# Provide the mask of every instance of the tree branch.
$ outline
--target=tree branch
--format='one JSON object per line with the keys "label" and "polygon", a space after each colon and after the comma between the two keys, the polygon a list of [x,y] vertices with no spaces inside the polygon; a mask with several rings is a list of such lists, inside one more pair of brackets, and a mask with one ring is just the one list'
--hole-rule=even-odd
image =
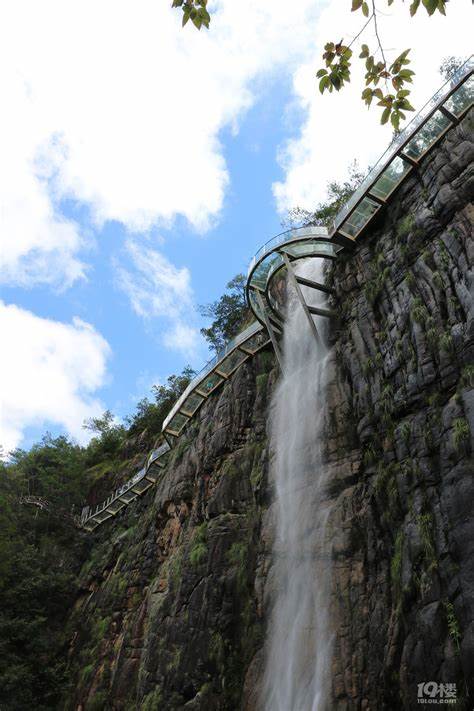
{"label": "tree branch", "polygon": [[372,5],[373,11],[372,15],[374,22],[374,27],[378,45],[382,55],[382,58],[386,67],[387,67],[387,64],[380,38],[378,30],[377,15],[377,11],[375,5],[375,0],[372,0]]}

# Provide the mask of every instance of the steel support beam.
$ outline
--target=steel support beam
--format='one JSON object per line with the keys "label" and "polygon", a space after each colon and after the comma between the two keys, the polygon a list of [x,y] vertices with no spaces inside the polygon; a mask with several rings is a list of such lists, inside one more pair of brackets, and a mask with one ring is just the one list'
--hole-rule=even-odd
{"label": "steel support beam", "polygon": [[398,154],[405,162],[409,163],[412,167],[417,169],[419,166],[418,162],[410,156],[404,152],[399,150]]}
{"label": "steel support beam", "polygon": [[439,111],[451,121],[454,125],[458,125],[459,123],[459,119],[452,113],[442,105],[439,106]]}
{"label": "steel support beam", "polygon": [[379,197],[373,193],[369,190],[368,194],[367,192],[367,197],[368,197],[373,201],[377,203],[378,205],[383,206],[386,204],[386,200],[383,199]]}
{"label": "steel support beam", "polygon": [[299,284],[287,254],[283,252],[283,258],[287,268],[287,273],[297,294],[298,298],[306,316],[311,329],[318,345],[322,345],[322,341],[320,337],[317,329],[304,298]]}
{"label": "steel support beam", "polygon": [[295,275],[297,280],[299,284],[321,291],[328,294],[334,294],[334,290],[327,286],[318,282],[302,277],[298,275]]}
{"label": "steel support beam", "polygon": [[283,365],[282,355],[280,349],[273,327],[268,317],[263,299],[260,291],[255,291],[256,295],[264,322],[270,337],[275,353],[281,372],[284,372]]}
{"label": "steel support beam", "polygon": [[309,312],[312,314],[317,315],[323,316],[327,318],[332,318],[336,316],[337,312],[336,311],[318,307],[316,307],[308,305],[307,307]]}
{"label": "steel support beam", "polygon": [[344,233],[339,229],[331,236],[331,241],[338,245],[350,250],[354,250],[356,245],[356,239]]}

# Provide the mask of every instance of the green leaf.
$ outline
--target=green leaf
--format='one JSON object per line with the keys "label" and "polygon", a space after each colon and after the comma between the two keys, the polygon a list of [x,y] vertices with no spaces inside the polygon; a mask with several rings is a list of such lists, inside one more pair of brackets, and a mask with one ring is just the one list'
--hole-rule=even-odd
{"label": "green leaf", "polygon": [[413,17],[416,13],[418,9],[420,4],[420,0],[413,0],[413,1],[410,6],[410,15]]}
{"label": "green leaf", "polygon": [[363,0],[352,0],[352,5],[351,10],[352,12],[356,11],[362,6],[363,2]]}
{"label": "green leaf", "polygon": [[362,4],[362,12],[365,17],[368,17],[369,15],[369,8],[368,3],[364,1]]}
{"label": "green leaf", "polygon": [[359,56],[359,58],[365,58],[369,56],[369,48],[367,44],[362,44],[361,47],[361,52]]}
{"label": "green leaf", "polygon": [[329,87],[330,83],[329,76],[325,75],[327,76],[323,76],[319,83],[319,90],[321,94],[324,93],[324,90]]}
{"label": "green leaf", "polygon": [[315,76],[319,78],[324,76],[328,73],[326,69],[323,68],[319,70],[318,71]]}
{"label": "green leaf", "polygon": [[381,117],[381,123],[382,125],[386,124],[390,116],[391,111],[391,107],[388,107],[384,109],[384,110]]}
{"label": "green leaf", "polygon": [[183,13],[182,23],[182,27],[184,27],[190,18],[190,12],[189,10],[185,10]]}
{"label": "green leaf", "polygon": [[411,78],[414,74],[413,70],[404,69],[400,71],[398,76],[407,82],[412,82],[412,78]]}
{"label": "green leaf", "polygon": [[331,73],[329,76],[330,81],[333,87],[338,91],[339,91],[342,85],[341,78],[337,75],[339,74]]}
{"label": "green leaf", "polygon": [[399,130],[400,116],[397,112],[392,112],[391,117],[391,122],[395,130],[397,131]]}
{"label": "green leaf", "polygon": [[436,10],[438,6],[438,0],[422,0],[424,6],[427,11],[429,16],[433,15]]}
{"label": "green leaf", "polygon": [[395,59],[390,68],[392,72],[393,72],[397,73],[400,69],[402,65],[406,65],[410,63],[410,61],[407,57],[408,53],[412,50],[408,49],[407,49],[400,55]]}
{"label": "green leaf", "polygon": [[200,12],[201,12],[201,16],[203,24],[208,28],[209,28],[210,19],[211,19],[209,14],[205,6],[206,2],[206,0],[202,0],[203,4],[203,5]]}

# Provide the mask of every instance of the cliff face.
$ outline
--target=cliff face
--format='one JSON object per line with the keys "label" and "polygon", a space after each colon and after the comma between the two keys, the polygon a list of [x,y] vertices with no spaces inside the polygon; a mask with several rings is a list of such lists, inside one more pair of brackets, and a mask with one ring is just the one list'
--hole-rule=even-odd
{"label": "cliff face", "polygon": [[[416,706],[417,684],[428,681],[457,683],[458,709],[472,707],[474,669],[474,472],[472,461],[474,423],[473,366],[474,337],[472,209],[474,186],[472,119],[466,117],[424,161],[418,173],[407,180],[354,253],[340,257],[327,274],[341,318],[330,329],[332,352],[325,417],[325,461],[329,468],[333,570],[331,613],[335,635],[332,669],[334,710],[411,708]],[[91,537],[90,557],[81,572],[79,593],[69,621],[71,686],[63,707],[90,709],[256,709],[262,670],[262,648],[272,588],[279,583],[271,576],[272,490],[266,429],[270,396],[278,374],[271,351],[262,353],[243,366],[205,405],[176,448],[161,482]],[[462,702],[470,692],[470,707]]]}
{"label": "cliff face", "polygon": [[329,407],[333,418],[329,447],[336,458],[337,476],[333,477],[335,505],[333,520],[335,564],[333,602],[337,633],[333,671],[335,708],[413,708],[417,703],[417,683],[430,681],[457,683],[458,698],[474,693],[474,511],[474,484],[472,458],[474,424],[473,371],[474,304],[472,295],[474,246],[472,236],[474,179],[472,121],[468,116],[423,163],[420,172],[403,185],[391,206],[354,256],[338,263],[333,273],[337,299],[343,309],[342,325],[333,345],[338,370]]}
{"label": "cliff face", "polygon": [[72,634],[69,655],[74,680],[64,706],[71,708],[101,709],[105,707],[157,709],[187,708],[234,709],[239,707],[245,671],[263,639],[262,605],[254,586],[259,559],[261,510],[265,500],[266,449],[265,444],[265,415],[275,371],[273,353],[263,352],[235,373],[231,380],[203,407],[197,419],[182,438],[159,485],[127,509],[124,518],[102,527],[91,549],[90,559],[81,572],[81,590],[70,624]]}

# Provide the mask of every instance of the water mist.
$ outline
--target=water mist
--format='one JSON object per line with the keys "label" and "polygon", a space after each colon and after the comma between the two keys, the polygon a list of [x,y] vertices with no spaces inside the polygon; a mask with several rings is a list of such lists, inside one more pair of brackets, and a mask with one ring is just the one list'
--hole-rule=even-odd
{"label": "water mist", "polygon": [[[261,707],[266,711],[322,711],[328,708],[327,698],[330,689],[331,637],[329,629],[329,614],[330,558],[325,540],[329,507],[324,502],[325,477],[322,462],[323,419],[328,355],[325,345],[317,342],[295,293],[287,286],[288,300],[283,343],[283,372],[272,402],[271,429],[272,471],[276,497],[276,514],[272,577],[274,590],[266,648],[266,664]],[[316,281],[322,281],[322,267],[320,259],[310,259],[296,266],[297,273]],[[315,306],[324,305],[324,294],[302,287],[306,302]],[[325,334],[322,317],[314,317],[320,334]]]}

